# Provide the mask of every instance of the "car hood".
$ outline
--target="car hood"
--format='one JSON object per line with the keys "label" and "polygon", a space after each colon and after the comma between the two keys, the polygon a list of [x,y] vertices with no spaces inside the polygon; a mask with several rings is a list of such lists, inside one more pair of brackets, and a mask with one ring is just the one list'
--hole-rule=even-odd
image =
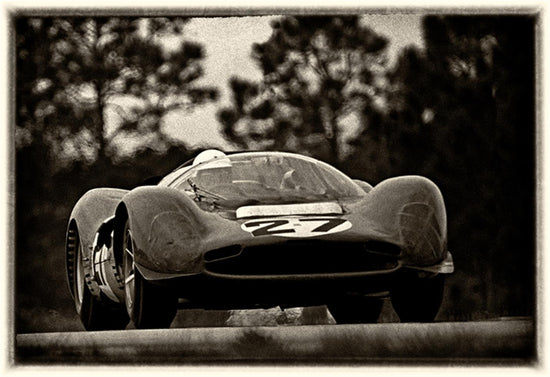
{"label": "car hood", "polygon": [[[431,181],[421,177],[412,176],[389,179],[379,184],[369,193],[361,197],[303,203],[257,204],[245,204],[232,209],[221,209],[205,210],[198,208],[212,203],[198,202],[176,190],[165,188],[137,188],[123,198],[127,207],[137,247],[135,254],[137,264],[159,272],[182,274],[200,273],[202,269],[202,254],[207,251],[235,245],[254,246],[283,242],[290,237],[311,238],[328,241],[347,242],[377,241],[390,243],[409,250],[423,249],[415,255],[422,259],[417,263],[427,265],[439,262],[446,244],[446,218],[443,201],[438,189]],[[420,244],[428,239],[434,246],[425,247]],[[429,235],[421,237],[420,231],[430,231]]]}

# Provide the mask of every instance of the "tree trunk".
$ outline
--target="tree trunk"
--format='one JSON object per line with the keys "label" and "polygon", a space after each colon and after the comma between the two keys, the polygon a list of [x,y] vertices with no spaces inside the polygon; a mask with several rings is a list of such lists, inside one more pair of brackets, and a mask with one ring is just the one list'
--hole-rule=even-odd
{"label": "tree trunk", "polygon": [[96,105],[97,117],[96,115],[97,122],[95,130],[96,134],[95,136],[98,144],[97,157],[97,162],[105,162],[108,158],[106,151],[107,146],[107,142],[105,138],[105,104],[103,92],[103,88],[105,84],[105,80],[95,80],[95,87],[97,96]]}
{"label": "tree trunk", "polygon": [[337,117],[331,109],[326,98],[320,110],[321,112],[321,118],[323,122],[323,126],[325,131],[325,138],[327,142],[329,151],[328,162],[338,168],[340,162],[339,145],[339,132],[337,122]]}
{"label": "tree trunk", "polygon": [[[96,134],[95,136],[98,144],[97,157],[97,162],[103,163],[107,161],[106,147],[105,132],[105,98],[107,79],[99,77],[93,80],[97,96],[96,99],[97,123],[95,129]],[[94,57],[98,57],[102,55],[98,49],[98,45],[100,38],[100,26],[96,21],[94,24],[95,40],[93,44],[94,53]],[[97,60],[95,64],[100,64]]]}
{"label": "tree trunk", "polygon": [[339,142],[339,131],[337,127],[337,121],[336,116],[332,115],[329,120],[329,127],[331,135],[328,138],[330,154],[332,159],[332,163],[335,167],[339,167],[340,163]]}

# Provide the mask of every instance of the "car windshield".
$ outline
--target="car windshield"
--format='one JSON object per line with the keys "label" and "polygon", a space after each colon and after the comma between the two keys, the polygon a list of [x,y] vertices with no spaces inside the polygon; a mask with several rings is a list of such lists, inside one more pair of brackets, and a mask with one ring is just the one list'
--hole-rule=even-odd
{"label": "car windshield", "polygon": [[311,158],[288,153],[252,152],[226,156],[202,163],[187,170],[168,185],[194,195],[197,201],[205,200],[214,201],[222,205],[233,207],[246,204],[295,203],[337,199],[347,197],[354,197],[364,195],[364,191],[348,177],[329,165]]}

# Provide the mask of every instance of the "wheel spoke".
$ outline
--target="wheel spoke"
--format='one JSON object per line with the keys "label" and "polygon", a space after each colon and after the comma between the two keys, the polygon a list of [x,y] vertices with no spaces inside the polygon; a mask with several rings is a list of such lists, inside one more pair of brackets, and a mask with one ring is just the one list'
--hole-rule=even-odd
{"label": "wheel spoke", "polygon": [[123,262],[124,278],[125,302],[127,310],[131,317],[134,303],[135,277],[135,267],[134,260],[133,245],[132,241],[131,234],[128,229],[127,235],[126,244],[125,243]]}
{"label": "wheel spoke", "polygon": [[126,247],[125,250],[125,251],[129,256],[133,258],[134,257],[133,252],[133,251]]}
{"label": "wheel spoke", "polygon": [[133,281],[135,277],[134,273],[132,271],[131,275],[128,276],[125,280],[125,284],[127,284]]}

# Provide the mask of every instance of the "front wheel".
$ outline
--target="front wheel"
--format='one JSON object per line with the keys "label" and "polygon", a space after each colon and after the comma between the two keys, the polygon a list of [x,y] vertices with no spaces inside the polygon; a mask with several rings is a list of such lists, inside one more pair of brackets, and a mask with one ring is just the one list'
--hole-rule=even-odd
{"label": "front wheel", "polygon": [[85,329],[89,331],[110,330],[118,330],[123,329],[127,326],[129,319],[124,307],[101,295],[99,299],[91,293],[85,278],[84,261],[82,246],[78,232],[76,228],[69,231],[69,241],[74,244],[75,256],[73,262],[73,269],[74,273],[73,284],[74,300],[77,313]]}
{"label": "front wheel", "polygon": [[402,322],[430,322],[434,321],[442,302],[444,287],[445,275],[441,274],[428,277],[422,277],[413,271],[407,271],[402,277],[395,282],[390,292],[392,306]]}
{"label": "front wheel", "polygon": [[134,254],[135,246],[127,223],[124,232],[122,269],[124,279],[125,301],[126,309],[136,328],[140,329],[155,328],[168,328],[176,315],[177,309],[177,297],[164,287],[158,286],[148,281],[141,275],[134,262]]}

